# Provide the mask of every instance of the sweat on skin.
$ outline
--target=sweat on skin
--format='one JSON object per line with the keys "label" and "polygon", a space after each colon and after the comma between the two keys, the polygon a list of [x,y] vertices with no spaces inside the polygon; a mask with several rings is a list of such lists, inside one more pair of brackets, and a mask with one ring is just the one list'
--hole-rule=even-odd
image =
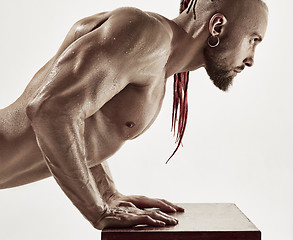
{"label": "sweat on skin", "polygon": [[[73,25],[57,52],[35,75],[19,98],[9,106],[0,110],[0,189],[19,186],[53,176],[61,188],[79,210],[94,227],[100,229],[111,227],[127,227],[143,224],[154,226],[174,225],[179,222],[167,212],[184,211],[181,207],[162,199],[154,199],[143,196],[126,196],[118,192],[111,176],[107,161],[126,141],[137,137],[149,128],[158,115],[164,98],[166,81],[172,75],[204,67],[215,85],[222,90],[227,90],[235,76],[245,68],[253,65],[256,45],[263,39],[267,25],[267,7],[259,0],[200,0],[189,2],[195,4],[196,20],[193,11],[184,10],[177,18],[170,20],[156,13],[144,12],[134,8],[122,8],[84,18]],[[160,210],[146,211],[146,207],[160,208]],[[210,46],[218,39],[220,44],[214,48]]]}

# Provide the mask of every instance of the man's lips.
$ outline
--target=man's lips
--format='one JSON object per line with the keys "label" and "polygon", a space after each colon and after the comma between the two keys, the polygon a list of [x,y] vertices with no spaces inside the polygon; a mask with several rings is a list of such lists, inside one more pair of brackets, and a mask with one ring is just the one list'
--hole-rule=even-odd
{"label": "man's lips", "polygon": [[237,74],[242,72],[243,69],[244,71],[244,67],[239,67],[235,69],[234,72],[237,73]]}
{"label": "man's lips", "polygon": [[234,75],[236,78],[237,74],[241,73],[244,68],[239,69],[241,68],[238,68],[234,69]]}

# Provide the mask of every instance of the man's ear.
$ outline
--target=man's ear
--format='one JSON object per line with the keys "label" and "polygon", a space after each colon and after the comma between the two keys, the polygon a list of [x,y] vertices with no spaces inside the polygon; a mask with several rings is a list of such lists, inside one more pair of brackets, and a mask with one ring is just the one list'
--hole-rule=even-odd
{"label": "man's ear", "polygon": [[222,33],[226,23],[227,23],[227,20],[225,16],[224,15],[220,13],[215,13],[211,18],[209,24],[209,31],[212,36],[218,36]]}

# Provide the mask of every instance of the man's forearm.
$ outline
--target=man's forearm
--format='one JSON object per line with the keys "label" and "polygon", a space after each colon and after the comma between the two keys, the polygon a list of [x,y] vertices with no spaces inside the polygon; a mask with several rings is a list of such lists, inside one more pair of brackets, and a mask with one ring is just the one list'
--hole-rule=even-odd
{"label": "man's forearm", "polygon": [[118,194],[118,192],[115,186],[107,161],[104,161],[104,162],[94,167],[90,168],[92,175],[95,181],[97,187],[100,193],[100,195],[105,202],[109,202],[108,201],[114,194]]}
{"label": "man's forearm", "polygon": [[83,136],[84,128],[84,121],[77,118],[62,116],[48,117],[46,113],[39,109],[38,115],[32,118],[31,117],[32,126],[35,132],[39,146],[49,169],[59,185],[72,202],[89,221],[94,225],[103,215],[107,209],[100,197],[93,178],[88,168],[85,158],[85,153]]}

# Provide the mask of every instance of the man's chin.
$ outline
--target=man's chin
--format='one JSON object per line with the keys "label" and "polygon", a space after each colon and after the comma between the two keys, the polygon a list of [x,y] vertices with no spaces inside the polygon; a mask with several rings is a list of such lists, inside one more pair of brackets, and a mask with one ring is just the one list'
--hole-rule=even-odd
{"label": "man's chin", "polygon": [[214,69],[213,71],[210,69],[206,69],[206,71],[212,81],[216,87],[225,92],[232,86],[232,83],[235,76],[234,71],[220,70],[222,69],[215,71]]}
{"label": "man's chin", "polygon": [[224,92],[226,92],[232,87],[233,83],[233,78],[226,79],[224,80],[225,79],[221,80],[217,79],[218,80],[213,80],[211,77],[211,79],[213,83],[216,87]]}

